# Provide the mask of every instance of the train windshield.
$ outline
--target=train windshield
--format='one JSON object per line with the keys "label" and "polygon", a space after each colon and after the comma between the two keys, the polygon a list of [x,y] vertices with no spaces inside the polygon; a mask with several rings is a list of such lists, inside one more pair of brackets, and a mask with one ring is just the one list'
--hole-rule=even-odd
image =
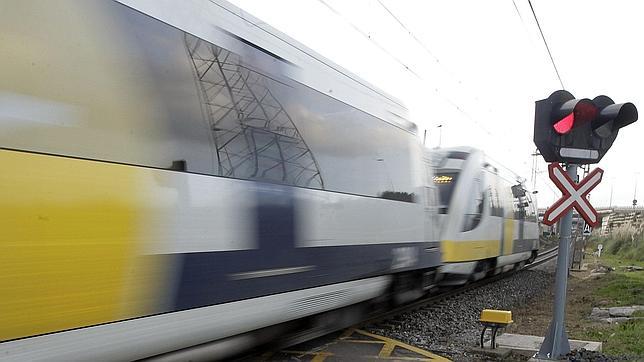
{"label": "train windshield", "polygon": [[447,214],[449,205],[451,200],[455,184],[458,176],[458,172],[450,172],[448,173],[440,173],[435,175],[433,179],[434,183],[437,187],[439,192],[439,214]]}

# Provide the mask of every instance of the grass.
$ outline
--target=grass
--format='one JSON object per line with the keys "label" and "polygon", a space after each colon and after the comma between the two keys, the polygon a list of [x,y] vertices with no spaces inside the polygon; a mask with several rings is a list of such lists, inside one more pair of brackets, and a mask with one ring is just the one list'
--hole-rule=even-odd
{"label": "grass", "polygon": [[621,324],[599,325],[587,328],[579,333],[574,333],[574,338],[578,339],[598,341],[603,342],[603,352],[609,355],[620,356],[631,356],[644,357],[644,329],[644,320],[633,320]]}
{"label": "grass", "polygon": [[621,257],[609,254],[597,259],[597,263],[614,268],[616,270],[604,276],[602,284],[595,290],[594,294],[610,302],[612,306],[644,305],[644,271],[626,272],[624,267],[633,265],[644,267],[644,262],[630,259],[621,258]]}
{"label": "grass", "polygon": [[[610,307],[617,306],[644,305],[644,271],[627,272],[624,266],[637,266],[644,267],[644,235],[640,233],[619,232],[612,235],[591,238],[587,246],[595,251],[598,244],[604,244],[603,252],[601,257],[593,256],[585,260],[610,267],[616,269],[592,283],[592,290],[588,301],[594,306]],[[604,352],[611,355],[644,357],[644,320],[640,319],[616,324],[610,324],[595,322],[584,323],[571,333],[571,338],[589,340],[602,341]],[[640,311],[634,316],[644,316],[644,311]]]}

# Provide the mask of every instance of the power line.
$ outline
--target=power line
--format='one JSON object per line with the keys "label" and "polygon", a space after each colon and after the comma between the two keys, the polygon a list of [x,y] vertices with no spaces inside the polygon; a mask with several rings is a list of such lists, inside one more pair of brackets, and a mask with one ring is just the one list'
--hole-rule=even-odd
{"label": "power line", "polygon": [[[439,66],[455,83],[464,88],[466,88],[463,84],[462,80],[457,77],[429,48],[426,44],[417,37],[402,21],[397,15],[386,6],[382,0],[376,0],[387,13],[405,30],[408,34]],[[474,101],[480,103],[479,99],[475,96],[472,97]],[[491,109],[486,109],[488,113],[493,113]]]}
{"label": "power line", "polygon": [[[550,58],[551,62],[556,73],[558,79],[561,85],[562,89],[565,89],[565,87],[560,76],[560,74],[556,66],[554,59],[547,42],[539,22],[531,1],[532,0],[528,0],[528,2],[535,20],[546,48]],[[516,5],[515,3],[515,7],[516,9]]]}
{"label": "power line", "polygon": [[[435,60],[435,62],[442,65],[440,61],[427,46],[419,40],[409,28],[391,11],[389,10],[381,0],[377,0],[378,2],[391,17],[409,34],[411,38],[415,41]],[[452,75],[447,69],[443,69],[449,74]]]}
{"label": "power line", "polygon": [[525,25],[522,15],[521,15],[519,10],[516,4],[515,0],[512,0],[513,4],[517,14],[519,17],[521,21],[521,23]]}
{"label": "power line", "polygon": [[[426,82],[426,80],[403,62],[388,51],[382,45],[377,42],[367,33],[361,29],[345,16],[324,0],[317,0],[321,3],[337,16],[341,18],[355,30],[368,40],[376,45],[382,51],[393,59],[421,81]],[[478,127],[490,137],[494,138],[499,133],[492,132],[475,119],[459,105],[438,91],[438,88],[434,88],[435,93],[465,117],[470,122]],[[376,0],[387,12],[430,56],[435,59],[437,63],[441,65],[450,76],[455,79],[453,75],[445,68],[437,57],[433,54],[429,48],[422,43],[413,33],[392,11],[387,8],[381,0]],[[502,166],[517,176],[519,175],[515,172],[504,166]],[[510,152],[514,151],[508,146],[504,147]],[[529,167],[526,161],[522,161],[524,165]]]}
{"label": "power line", "polygon": [[[394,55],[372,38],[369,34],[365,32],[329,4],[324,0],[317,0],[337,16],[341,18],[356,31],[379,48],[382,51],[394,60],[418,79],[424,82],[428,82],[410,67]],[[493,134],[485,127],[473,118],[460,106],[449,98],[439,92],[438,88],[434,88],[435,93],[460,113],[467,119],[473,123],[490,136]],[[429,48],[425,50],[429,52]],[[430,52],[436,60],[435,56]]]}
{"label": "power line", "polygon": [[[423,48],[443,69],[449,75],[461,86],[461,82],[456,79],[452,74],[439,60],[421,40],[417,38],[414,34],[381,0],[376,0],[391,17],[407,32],[409,36]],[[477,122],[465,112],[463,110],[462,112],[467,118],[475,123],[491,137],[495,136],[488,130]],[[512,0],[516,11],[524,27],[524,31],[527,33],[523,19],[514,0]],[[518,177],[520,176],[515,172],[504,166],[502,166]],[[451,104],[460,111],[461,111],[459,106],[455,104]],[[513,150],[507,146],[505,148],[512,153]],[[534,176],[533,186],[536,184],[536,177]],[[527,164],[524,160],[523,164],[527,166]],[[454,102],[447,100],[451,103]],[[476,97],[474,101],[477,101]]]}
{"label": "power line", "polygon": [[376,41],[367,33],[363,31],[357,26],[348,19],[342,14],[323,0],[317,0],[325,6],[332,12],[347,22],[353,29],[359,33],[364,37],[370,41],[382,51],[390,57],[400,65],[411,73],[415,76],[420,79],[420,76],[401,60],[390,52]]}

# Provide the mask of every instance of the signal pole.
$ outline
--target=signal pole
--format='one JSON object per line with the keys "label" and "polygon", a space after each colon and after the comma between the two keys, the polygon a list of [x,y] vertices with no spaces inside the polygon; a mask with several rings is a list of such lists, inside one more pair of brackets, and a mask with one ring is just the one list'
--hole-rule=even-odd
{"label": "signal pole", "polygon": [[[567,334],[565,328],[565,308],[567,287],[569,251],[571,236],[573,210],[571,209],[565,215],[560,222],[560,237],[557,261],[553,317],[547,333],[538,353],[536,357],[549,359],[557,358],[570,352],[570,346]],[[577,164],[568,164],[566,170],[571,179],[577,180]]]}

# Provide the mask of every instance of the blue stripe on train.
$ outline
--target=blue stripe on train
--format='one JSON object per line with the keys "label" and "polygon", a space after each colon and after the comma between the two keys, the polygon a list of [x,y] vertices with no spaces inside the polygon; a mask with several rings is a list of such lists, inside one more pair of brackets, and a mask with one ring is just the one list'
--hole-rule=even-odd
{"label": "blue stripe on train", "polygon": [[[390,272],[392,260],[392,248],[409,247],[419,248],[419,257],[418,264],[427,267],[434,267],[440,264],[440,255],[438,250],[430,253],[423,251],[428,247],[436,247],[437,243],[408,243],[296,248],[296,206],[293,188],[266,184],[257,186],[256,233],[258,249],[237,251],[188,253],[178,255],[180,274],[172,310],[188,309],[324,285],[370,277]],[[289,268],[300,271],[280,275],[234,278],[248,272]]]}

